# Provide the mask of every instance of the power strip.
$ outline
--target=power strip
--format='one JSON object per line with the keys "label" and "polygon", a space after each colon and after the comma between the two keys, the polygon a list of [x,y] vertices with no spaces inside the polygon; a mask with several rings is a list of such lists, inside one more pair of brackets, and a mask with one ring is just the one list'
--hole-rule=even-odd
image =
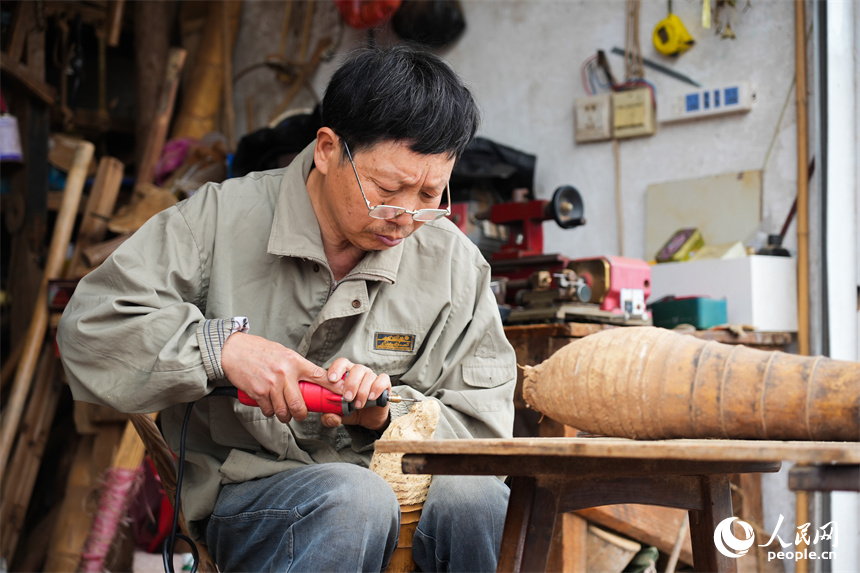
{"label": "power strip", "polygon": [[749,82],[736,82],[720,87],[696,89],[667,96],[664,102],[659,106],[661,123],[668,123],[738,113],[746,113],[752,109],[756,101],[756,94]]}

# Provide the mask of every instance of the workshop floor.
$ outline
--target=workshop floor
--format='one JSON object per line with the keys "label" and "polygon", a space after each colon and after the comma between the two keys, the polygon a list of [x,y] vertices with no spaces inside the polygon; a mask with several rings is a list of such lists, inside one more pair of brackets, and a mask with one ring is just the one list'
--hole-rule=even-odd
{"label": "workshop floor", "polygon": [[[164,573],[164,567],[161,553],[148,553],[138,550],[134,553],[132,573]],[[178,554],[174,555],[174,571],[178,572],[183,571],[191,571],[190,563],[186,569],[185,564],[186,557],[190,560],[192,554]]]}

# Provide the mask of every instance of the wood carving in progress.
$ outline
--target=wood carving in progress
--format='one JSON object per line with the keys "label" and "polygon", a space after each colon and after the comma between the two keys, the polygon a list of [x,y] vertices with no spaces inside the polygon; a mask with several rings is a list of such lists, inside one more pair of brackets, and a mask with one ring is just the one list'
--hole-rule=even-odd
{"label": "wood carving in progress", "polygon": [[523,396],[529,407],[576,429],[602,435],[638,439],[705,438],[788,440],[857,441],[860,437],[860,363],[761,350],[709,341],[655,327],[629,327],[606,330],[571,343],[537,366],[524,368]]}
{"label": "wood carving in progress", "polygon": [[[407,506],[423,503],[426,498],[431,479],[430,475],[404,475],[401,466],[402,453],[386,453],[374,452],[369,468],[382,477],[391,485],[401,506]],[[426,440],[431,438],[439,421],[440,405],[434,400],[424,400],[413,405],[409,414],[394,419],[379,440]]]}

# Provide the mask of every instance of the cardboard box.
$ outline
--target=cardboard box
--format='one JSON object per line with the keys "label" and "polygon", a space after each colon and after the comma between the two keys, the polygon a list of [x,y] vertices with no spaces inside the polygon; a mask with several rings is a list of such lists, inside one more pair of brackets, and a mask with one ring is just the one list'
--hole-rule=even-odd
{"label": "cardboard box", "polygon": [[651,292],[648,301],[653,302],[667,295],[684,296],[707,296],[718,299],[725,298],[727,302],[727,318],[729,323],[752,325],[758,331],[797,332],[797,283],[796,262],[795,258],[770,256],[748,256],[734,259],[719,259],[656,264],[652,266]]}

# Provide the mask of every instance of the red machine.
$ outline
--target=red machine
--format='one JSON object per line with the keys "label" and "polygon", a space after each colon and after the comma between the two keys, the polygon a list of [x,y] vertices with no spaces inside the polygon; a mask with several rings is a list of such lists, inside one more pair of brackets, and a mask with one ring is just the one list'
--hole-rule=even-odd
{"label": "red machine", "polygon": [[650,294],[651,269],[646,261],[617,256],[604,256],[600,257],[578,259],[570,262],[567,267],[585,280],[591,289],[590,303],[599,304],[600,310],[635,316],[646,316],[646,300]]}
{"label": "red machine", "polygon": [[527,202],[515,202],[501,203],[491,206],[490,220],[494,223],[507,226],[509,233],[508,243],[498,252],[493,254],[493,261],[509,259],[521,259],[532,256],[543,256],[543,222],[552,219],[564,230],[585,224],[583,203],[579,192],[572,186],[564,186],[556,189],[551,200],[534,200]]}

